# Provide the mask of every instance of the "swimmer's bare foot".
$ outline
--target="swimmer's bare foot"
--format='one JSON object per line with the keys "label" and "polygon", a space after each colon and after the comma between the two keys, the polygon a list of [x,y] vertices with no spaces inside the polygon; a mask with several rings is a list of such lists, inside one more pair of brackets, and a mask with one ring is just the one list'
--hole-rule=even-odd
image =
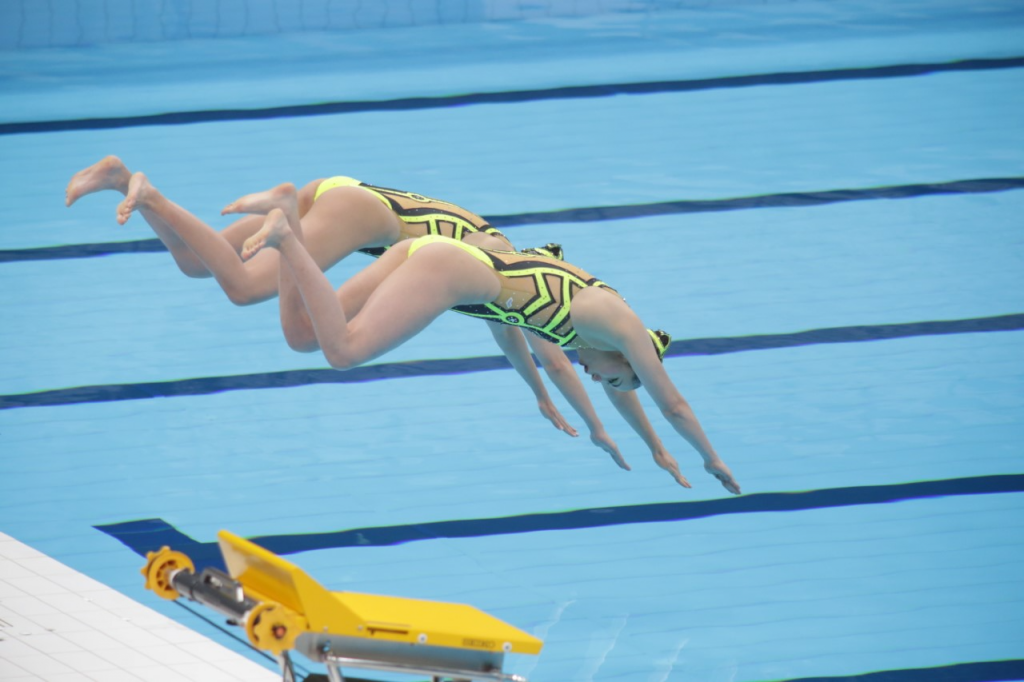
{"label": "swimmer's bare foot", "polygon": [[121,160],[115,156],[108,156],[100,161],[76,173],[69,182],[66,188],[66,206],[70,206],[82,196],[104,190],[116,190],[123,194],[127,193],[131,174]]}
{"label": "swimmer's bare foot", "polygon": [[236,213],[267,215],[273,209],[278,208],[287,213],[291,211],[297,211],[298,205],[298,196],[296,186],[291,183],[285,183],[268,190],[246,195],[230,203],[221,211],[221,215]]}
{"label": "swimmer's bare foot", "polygon": [[131,175],[125,199],[117,206],[117,220],[119,224],[124,225],[128,220],[136,209],[147,204],[150,193],[154,191],[146,176],[142,172],[137,172]]}
{"label": "swimmer's bare foot", "polygon": [[244,242],[241,252],[242,261],[247,261],[265,247],[277,248],[283,240],[292,234],[288,221],[282,210],[274,208],[270,210],[261,229]]}

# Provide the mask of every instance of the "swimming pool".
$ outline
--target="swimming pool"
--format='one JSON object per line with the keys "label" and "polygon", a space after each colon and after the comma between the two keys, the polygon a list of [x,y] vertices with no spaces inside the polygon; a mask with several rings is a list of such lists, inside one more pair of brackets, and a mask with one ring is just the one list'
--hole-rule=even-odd
{"label": "swimming pool", "polygon": [[[0,201],[9,226],[0,232],[0,448],[0,530],[268,665],[231,633],[143,591],[139,554],[172,538],[208,549],[221,527],[279,550],[330,588],[472,603],[546,640],[542,656],[511,661],[510,669],[533,680],[728,681],[863,679],[892,681],[1024,679],[1022,417],[1024,413],[1024,253],[1020,216],[1024,207],[1024,11],[1017,2],[806,2],[478,3],[393,4],[392,21],[371,20],[367,5],[309,2],[293,26],[273,3],[215,3],[171,21],[169,8],[141,3],[101,24],[86,3],[40,19],[22,3],[1,44]],[[362,373],[331,373],[320,355],[296,355],[282,342],[274,303],[234,308],[211,281],[183,278],[140,218],[118,227],[111,192],[64,208],[62,190],[71,174],[107,153],[147,173],[169,197],[218,226],[223,204],[254,189],[341,173],[454,201],[493,219],[518,245],[561,242],[569,258],[618,288],[638,313],[676,337],[666,365],[745,489],[730,499],[662,420],[656,425],[695,487],[683,491],[651,463],[643,444],[595,393],[595,404],[634,469],[623,473],[588,442],[552,432],[479,323],[451,315]],[[357,254],[328,273],[336,285],[369,261]],[[336,22],[359,16],[369,27]]]}

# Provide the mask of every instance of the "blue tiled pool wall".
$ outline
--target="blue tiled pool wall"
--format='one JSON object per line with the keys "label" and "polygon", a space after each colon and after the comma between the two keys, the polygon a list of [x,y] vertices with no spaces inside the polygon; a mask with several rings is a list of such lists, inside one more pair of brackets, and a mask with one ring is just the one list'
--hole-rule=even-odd
{"label": "blue tiled pool wall", "polygon": [[0,49],[85,46],[108,43],[168,41],[324,31],[346,31],[367,29],[582,17],[613,13],[648,13],[681,8],[706,8],[712,4],[720,6],[763,5],[769,2],[791,4],[795,1],[822,2],[826,0],[47,0],[4,0],[0,9]]}

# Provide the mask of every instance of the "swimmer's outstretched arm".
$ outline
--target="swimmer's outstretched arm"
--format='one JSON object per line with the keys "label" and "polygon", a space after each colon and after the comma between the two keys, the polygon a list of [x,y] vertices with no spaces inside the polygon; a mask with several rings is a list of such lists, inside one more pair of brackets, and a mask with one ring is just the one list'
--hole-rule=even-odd
{"label": "swimmer's outstretched arm", "polygon": [[683,399],[670,410],[663,410],[663,413],[673,426],[701,455],[704,461],[704,469],[721,482],[728,491],[734,494],[740,494],[741,490],[730,469],[715,452],[695,415],[687,402]]}
{"label": "swimmer's outstretched arm", "polygon": [[605,384],[601,384],[606,394],[613,405],[616,409],[650,449],[653,459],[658,466],[665,470],[682,486],[688,488],[693,487],[681,473],[677,462],[667,450],[647,417],[636,391],[618,391]]}
{"label": "swimmer's outstretched arm", "polygon": [[[641,321],[621,298],[598,294],[587,298],[581,295],[574,299],[573,322],[580,337],[616,350],[622,354],[663,415],[673,427],[702,457],[705,470],[716,478],[731,493],[740,494],[741,490],[730,469],[719,457],[690,406],[673,383],[652,345],[649,334]],[[676,479],[678,466],[665,451],[665,467]],[[631,419],[626,412],[623,418]]]}
{"label": "swimmer's outstretched arm", "polygon": [[608,453],[622,469],[630,470],[623,458],[616,443],[606,431],[575,369],[563,350],[555,344],[531,334],[525,337],[551,380],[577,413],[584,421],[589,430],[592,443]]}
{"label": "swimmer's outstretched arm", "polygon": [[541,414],[546,418],[559,430],[577,438],[578,432],[566,420],[554,404],[542,380],[531,355],[522,331],[514,327],[493,322],[486,322],[499,347],[517,372],[527,384],[535,396]]}
{"label": "swimmer's outstretched arm", "polygon": [[[652,397],[664,416],[678,433],[699,453],[703,460],[705,470],[721,482],[728,491],[734,494],[740,494],[741,490],[730,469],[721,459],[710,442],[690,405],[680,393],[653,351],[649,351],[650,344],[645,334],[631,341],[631,347],[627,348],[626,355],[645,388]],[[664,467],[671,473],[672,459],[668,467]]]}

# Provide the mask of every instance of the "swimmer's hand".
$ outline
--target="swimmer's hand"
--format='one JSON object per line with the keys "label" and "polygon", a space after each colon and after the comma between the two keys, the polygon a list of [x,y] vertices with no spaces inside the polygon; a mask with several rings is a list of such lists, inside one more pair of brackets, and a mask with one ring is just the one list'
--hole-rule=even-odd
{"label": "swimmer's hand", "polygon": [[573,437],[578,437],[578,432],[565,419],[554,404],[549,398],[538,400],[538,406],[542,415],[547,419],[560,431],[564,432]]}
{"label": "swimmer's hand", "polygon": [[741,494],[741,490],[737,481],[735,480],[731,471],[725,463],[719,459],[713,459],[705,462],[704,466],[705,470],[719,480],[728,491],[736,495]]}
{"label": "swimmer's hand", "polygon": [[686,488],[692,488],[692,486],[686,478],[681,473],[677,461],[665,450],[660,447],[652,451],[652,455],[655,462],[658,466],[668,472],[678,484]]}
{"label": "swimmer's hand", "polygon": [[602,428],[593,430],[590,436],[592,443],[608,453],[619,467],[630,472],[631,469],[622,456],[617,445],[607,433]]}

